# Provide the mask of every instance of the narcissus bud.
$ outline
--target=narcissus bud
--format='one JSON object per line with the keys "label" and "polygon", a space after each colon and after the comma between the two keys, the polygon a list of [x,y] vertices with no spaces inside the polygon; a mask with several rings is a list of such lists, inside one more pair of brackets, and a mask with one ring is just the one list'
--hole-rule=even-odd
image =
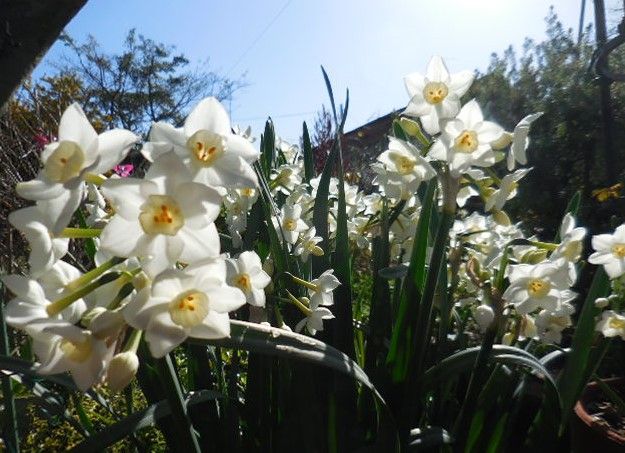
{"label": "narcissus bud", "polygon": [[473,314],[475,320],[479,327],[482,332],[486,331],[492,323],[495,317],[494,310],[489,305],[482,304],[475,308]]}
{"label": "narcissus bud", "polygon": [[114,392],[118,392],[127,387],[136,375],[139,365],[139,360],[137,354],[131,351],[126,351],[117,354],[112,358],[109,364],[106,380],[110,389]]}

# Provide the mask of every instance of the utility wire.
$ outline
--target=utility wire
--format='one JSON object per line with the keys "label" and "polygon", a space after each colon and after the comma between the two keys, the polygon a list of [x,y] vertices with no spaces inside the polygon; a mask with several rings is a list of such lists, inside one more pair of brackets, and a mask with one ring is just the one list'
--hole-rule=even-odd
{"label": "utility wire", "polygon": [[271,20],[252,42],[239,57],[228,71],[226,75],[229,75],[247,55],[252,49],[260,40],[290,4],[293,0],[287,0],[280,10],[277,12]]}

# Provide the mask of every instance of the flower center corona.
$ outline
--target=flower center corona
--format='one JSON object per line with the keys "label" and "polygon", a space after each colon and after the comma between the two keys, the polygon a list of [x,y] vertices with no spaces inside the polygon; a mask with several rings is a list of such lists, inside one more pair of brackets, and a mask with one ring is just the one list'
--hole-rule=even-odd
{"label": "flower center corona", "polygon": [[297,227],[297,220],[288,218],[283,221],[283,228],[288,231],[295,231]]}
{"label": "flower center corona", "polygon": [[416,164],[415,160],[405,156],[394,155],[396,156],[390,155],[394,162],[398,172],[403,175],[406,175],[412,173],[414,168]]}
{"label": "flower center corona", "polygon": [[190,290],[181,294],[170,302],[168,310],[173,323],[185,328],[191,328],[201,324],[204,319],[208,314],[209,310],[209,300],[205,293],[194,290]]}
{"label": "flower center corona", "polygon": [[619,243],[612,245],[612,252],[614,256],[620,259],[621,259],[625,258],[625,244]]}
{"label": "flower center corona", "polygon": [[612,317],[609,321],[608,323],[610,328],[616,329],[619,330],[625,329],[625,320],[620,318]]}
{"label": "flower center corona", "polygon": [[423,95],[425,100],[430,104],[439,104],[445,99],[448,94],[448,87],[444,83],[440,82],[430,82],[425,85],[423,91]]}
{"label": "flower center corona", "polygon": [[91,354],[92,350],[92,342],[90,338],[85,341],[81,343],[75,343],[68,340],[62,340],[59,346],[65,357],[71,361],[80,363],[84,362],[88,359]]}
{"label": "flower center corona", "polygon": [[469,130],[464,130],[460,135],[455,138],[454,146],[458,151],[466,153],[471,153],[478,148],[478,144],[477,135],[475,131]]}
{"label": "flower center corona", "polygon": [[244,292],[247,293],[251,290],[251,281],[249,275],[246,273],[242,273],[238,275],[237,275],[234,280],[234,284]]}
{"label": "flower center corona", "polygon": [[533,279],[529,281],[527,288],[530,297],[535,298],[541,298],[547,295],[551,288],[551,284],[547,281],[540,279]]}
{"label": "flower center corona", "polygon": [[62,141],[48,158],[45,164],[44,171],[47,177],[53,182],[64,183],[73,178],[79,175],[85,160],[85,156],[82,150],[76,143],[69,141]]}
{"label": "flower center corona", "polygon": [[162,234],[174,236],[184,224],[184,219],[178,204],[172,197],[164,195],[151,195],[146,202],[141,208],[141,213],[139,216],[140,223],[146,234]]}
{"label": "flower center corona", "polygon": [[187,146],[190,151],[194,161],[198,165],[204,167],[211,166],[224,152],[226,148],[225,140],[221,135],[205,130],[199,130],[190,137],[187,142]]}

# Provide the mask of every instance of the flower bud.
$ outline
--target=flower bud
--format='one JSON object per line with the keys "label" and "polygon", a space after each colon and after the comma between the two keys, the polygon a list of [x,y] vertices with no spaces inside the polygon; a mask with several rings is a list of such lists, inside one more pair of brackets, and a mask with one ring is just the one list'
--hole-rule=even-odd
{"label": "flower bud", "polygon": [[509,132],[505,131],[504,131],[499,138],[490,143],[490,145],[492,149],[497,151],[502,150],[511,144],[513,140],[513,134]]}
{"label": "flower bud", "polygon": [[510,226],[512,223],[510,219],[507,214],[503,211],[493,211],[492,216],[493,220],[498,224],[502,226]]}
{"label": "flower bud", "polygon": [[473,312],[473,316],[481,331],[484,332],[487,330],[492,323],[495,317],[494,310],[489,305],[482,304],[475,308]]}
{"label": "flower bud", "polygon": [[116,336],[117,334],[126,323],[122,314],[118,311],[104,310],[92,318],[89,327],[95,338],[100,339]]}
{"label": "flower bud", "polygon": [[400,125],[403,131],[409,136],[414,137],[423,135],[423,134],[419,125],[416,121],[410,119],[402,116],[399,120]]}
{"label": "flower bud", "polygon": [[94,318],[107,311],[107,309],[103,307],[94,307],[93,309],[89,310],[83,314],[83,315],[80,322],[83,327],[88,328],[89,328]]}
{"label": "flower bud", "polygon": [[149,278],[145,273],[146,272],[140,271],[133,279],[133,285],[137,291],[138,291],[144,288],[150,283],[150,279]]}
{"label": "flower bud", "polygon": [[511,345],[514,340],[515,337],[513,333],[511,332],[507,332],[507,333],[503,335],[502,342],[503,345]]}
{"label": "flower bud", "polygon": [[139,360],[137,354],[131,351],[126,351],[116,354],[111,360],[108,367],[106,380],[110,389],[114,392],[118,392],[127,387],[136,375],[139,365]]}
{"label": "flower bud", "polygon": [[529,251],[522,256],[521,262],[527,264],[537,264],[543,261],[547,258],[548,251],[543,249],[535,249]]}
{"label": "flower bud", "polygon": [[607,307],[609,305],[609,301],[608,298],[602,297],[601,298],[597,298],[594,302],[595,307],[602,309]]}

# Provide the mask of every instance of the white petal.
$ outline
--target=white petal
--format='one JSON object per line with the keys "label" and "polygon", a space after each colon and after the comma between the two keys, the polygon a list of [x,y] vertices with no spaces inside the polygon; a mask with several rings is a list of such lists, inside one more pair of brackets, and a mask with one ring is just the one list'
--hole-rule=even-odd
{"label": "white petal", "polygon": [[184,248],[180,256],[180,260],[188,263],[192,263],[209,257],[213,257],[219,255],[220,249],[220,242],[218,232],[213,222],[205,228],[196,230],[184,227],[179,230],[178,234],[184,242]]}
{"label": "white petal", "polygon": [[448,84],[449,73],[441,57],[437,55],[433,57],[428,64],[425,77],[430,81],[444,82]]}
{"label": "white petal", "polygon": [[146,174],[145,179],[153,182],[157,184],[160,190],[169,195],[174,193],[176,187],[181,184],[186,182],[190,182],[192,178],[190,173],[177,154],[173,152],[168,152],[158,157]]}
{"label": "white petal", "polygon": [[30,200],[49,200],[60,196],[65,190],[62,184],[50,182],[49,181],[37,178],[29,181],[17,183],[15,188],[18,195],[23,198]]}
{"label": "white petal", "polygon": [[222,198],[217,191],[203,184],[192,182],[187,182],[177,185],[172,195],[181,209],[185,224],[194,229],[200,229],[205,227],[216,219],[220,212]]}
{"label": "white petal", "polygon": [[423,90],[425,86],[425,79],[423,75],[419,73],[413,73],[404,77],[404,82],[406,89],[408,93],[411,98],[416,95],[420,95],[423,100]]}
{"label": "white petal", "polygon": [[210,288],[207,292],[210,309],[220,313],[227,313],[236,310],[246,304],[246,299],[243,293],[239,289],[228,286],[218,287]]}
{"label": "white petal", "polygon": [[185,340],[187,336],[187,332],[181,327],[174,324],[171,320],[169,312],[163,312],[156,315],[150,320],[145,333],[145,339],[148,344],[152,356],[156,358],[162,358]]}
{"label": "white petal", "polygon": [[449,90],[455,93],[460,97],[464,95],[468,90],[472,83],[474,79],[474,74],[471,72],[465,70],[450,76]]}
{"label": "white petal", "polygon": [[141,190],[141,186],[145,183],[150,184],[154,183],[136,178],[110,178],[102,184],[101,189],[102,195],[108,199],[118,215],[129,221],[137,221],[140,213],[140,207],[145,203],[146,199]]}
{"label": "white petal", "polygon": [[231,134],[230,120],[226,111],[222,104],[215,97],[211,97],[202,100],[191,112],[186,119],[184,126],[184,132],[187,138],[199,130],[205,130],[226,136]]}
{"label": "white petal", "polygon": [[138,221],[129,221],[120,216],[116,215],[109,222],[102,231],[100,238],[100,245],[101,249],[106,251],[115,256],[126,257],[133,256],[137,250],[140,239],[145,236],[144,232]]}
{"label": "white petal", "polygon": [[80,106],[76,102],[66,109],[61,118],[59,125],[59,132],[58,137],[59,141],[72,141],[78,144],[84,153],[87,154],[91,152],[97,144],[98,136],[95,130],[90,123]]}
{"label": "white petal", "polygon": [[248,140],[240,136],[234,134],[230,134],[226,136],[226,146],[227,152],[232,152],[237,155],[241,157],[246,161],[251,164],[255,162],[259,158],[260,154]]}
{"label": "white petal", "polygon": [[214,311],[210,311],[201,324],[192,328],[189,334],[193,337],[197,338],[212,339],[228,337],[230,336],[230,323],[228,313],[218,313]]}
{"label": "white petal", "polygon": [[110,170],[124,159],[132,147],[140,138],[133,133],[129,131],[121,129],[114,129],[105,132],[99,136],[99,147],[98,152],[100,156],[100,160],[98,164],[92,171],[94,173],[103,173]]}

